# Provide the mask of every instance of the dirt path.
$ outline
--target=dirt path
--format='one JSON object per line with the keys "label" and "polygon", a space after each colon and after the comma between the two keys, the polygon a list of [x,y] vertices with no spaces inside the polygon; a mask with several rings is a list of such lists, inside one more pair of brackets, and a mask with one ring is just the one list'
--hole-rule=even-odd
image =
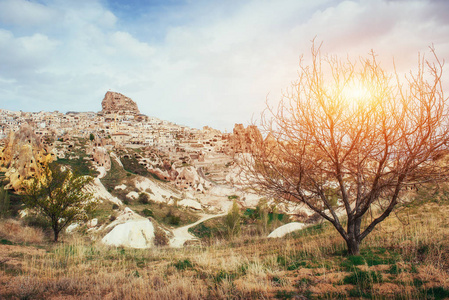
{"label": "dirt path", "polygon": [[191,235],[188,231],[188,229],[197,225],[207,220],[214,218],[223,216],[227,214],[228,213],[221,213],[223,214],[211,215],[204,215],[201,219],[194,223],[178,228],[174,229],[172,232],[174,236],[170,241],[169,245],[172,247],[179,248],[183,246],[185,242],[189,240],[193,240],[197,239],[195,236]]}

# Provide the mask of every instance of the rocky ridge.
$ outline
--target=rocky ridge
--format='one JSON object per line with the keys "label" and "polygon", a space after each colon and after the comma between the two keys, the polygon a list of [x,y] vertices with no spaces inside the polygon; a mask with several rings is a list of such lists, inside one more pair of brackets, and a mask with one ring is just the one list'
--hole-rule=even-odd
{"label": "rocky ridge", "polygon": [[132,114],[136,115],[140,114],[137,104],[130,98],[120,93],[109,91],[107,91],[102,102],[102,114],[118,114],[120,115],[125,114]]}

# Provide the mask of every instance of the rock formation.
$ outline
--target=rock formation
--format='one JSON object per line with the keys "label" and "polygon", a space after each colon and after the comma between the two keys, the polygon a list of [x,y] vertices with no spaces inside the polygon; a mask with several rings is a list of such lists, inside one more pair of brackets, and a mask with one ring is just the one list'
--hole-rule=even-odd
{"label": "rock formation", "polygon": [[27,125],[23,125],[17,132],[11,132],[6,139],[4,148],[0,148],[0,171],[5,172],[5,176],[9,179],[10,183],[5,187],[8,189],[21,190],[23,182],[31,177],[40,175],[42,171],[42,166],[54,160],[56,156],[52,152],[48,145],[43,144],[40,137],[36,135],[31,127]]}
{"label": "rock formation", "polygon": [[130,98],[125,96],[122,94],[115,92],[108,91],[105,96],[102,102],[102,112],[104,115],[109,114],[115,114],[122,115],[124,114],[139,115],[140,113],[136,103]]}
{"label": "rock formation", "polygon": [[233,134],[230,135],[229,142],[232,152],[237,153],[244,153],[249,151],[252,143],[257,140],[262,139],[262,135],[256,125],[250,125],[246,128],[241,124],[235,124],[234,131],[233,129]]}
{"label": "rock formation", "polygon": [[176,171],[178,171],[178,175],[175,180],[175,186],[184,191],[192,191],[197,192],[204,193],[206,189],[210,187],[210,183],[206,181],[203,177],[200,176],[196,168],[192,166],[187,167],[182,167]]}
{"label": "rock formation", "polygon": [[191,199],[185,199],[180,201],[177,203],[180,207],[181,206],[194,209],[197,210],[202,210],[202,205],[198,201]]}
{"label": "rock formation", "polygon": [[288,234],[295,231],[303,229],[306,225],[302,223],[297,222],[293,222],[284,225],[277,228],[267,236],[270,238],[278,238],[283,237]]}
{"label": "rock formation", "polygon": [[121,215],[118,216],[116,220],[107,226],[106,229],[113,228],[107,235],[103,237],[102,241],[104,244],[118,247],[120,246],[134,248],[149,248],[153,246],[154,234],[154,227],[150,220],[142,217],[135,213],[130,208],[125,208]]}
{"label": "rock formation", "polygon": [[92,150],[92,156],[93,160],[97,163],[98,166],[103,167],[104,167],[106,171],[109,171],[111,168],[111,162],[110,157],[107,151],[104,147],[93,147]]}

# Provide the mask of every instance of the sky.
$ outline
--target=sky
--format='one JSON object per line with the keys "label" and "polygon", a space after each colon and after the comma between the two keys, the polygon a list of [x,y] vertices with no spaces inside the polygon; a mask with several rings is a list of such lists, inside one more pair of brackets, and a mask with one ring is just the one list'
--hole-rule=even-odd
{"label": "sky", "polygon": [[268,101],[269,105],[275,104],[298,75],[300,56],[310,57],[311,39],[322,43],[322,52],[346,58],[366,57],[373,49],[383,67],[392,71],[393,59],[400,72],[416,68],[418,53],[429,55],[429,47],[433,44],[440,59],[449,59],[449,0],[370,0],[348,1],[322,0],[92,0],[0,0],[0,108],[18,111],[100,111],[104,94],[109,90],[121,93],[133,99],[144,114],[195,128],[209,126],[228,132],[232,131],[235,123],[247,124],[257,119]]}

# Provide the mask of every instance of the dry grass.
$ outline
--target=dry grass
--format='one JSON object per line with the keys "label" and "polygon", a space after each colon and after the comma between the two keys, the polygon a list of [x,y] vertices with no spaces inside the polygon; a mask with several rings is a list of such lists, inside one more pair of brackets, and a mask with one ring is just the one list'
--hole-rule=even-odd
{"label": "dry grass", "polygon": [[[449,294],[449,205],[429,203],[418,207],[410,207],[401,211],[398,218],[391,217],[372,233],[362,245],[361,255],[353,258],[345,256],[345,244],[330,226],[321,225],[282,239],[269,239],[255,238],[196,245],[182,249],[157,248],[145,250],[109,248],[97,243],[88,242],[82,237],[73,237],[60,244],[44,244],[44,250],[19,243],[35,243],[26,234],[15,240],[10,237],[15,245],[0,245],[0,298],[23,299],[45,298],[54,299],[260,299],[305,297],[331,299],[335,298],[362,297],[378,299],[400,298],[405,299],[445,299]],[[9,221],[0,224],[0,229],[19,226],[18,233],[26,230],[19,223]]]}
{"label": "dry grass", "polygon": [[44,240],[44,234],[41,229],[22,225],[22,222],[12,219],[4,220],[0,223],[0,237],[1,239],[10,241],[14,243],[37,244],[41,244]]}

